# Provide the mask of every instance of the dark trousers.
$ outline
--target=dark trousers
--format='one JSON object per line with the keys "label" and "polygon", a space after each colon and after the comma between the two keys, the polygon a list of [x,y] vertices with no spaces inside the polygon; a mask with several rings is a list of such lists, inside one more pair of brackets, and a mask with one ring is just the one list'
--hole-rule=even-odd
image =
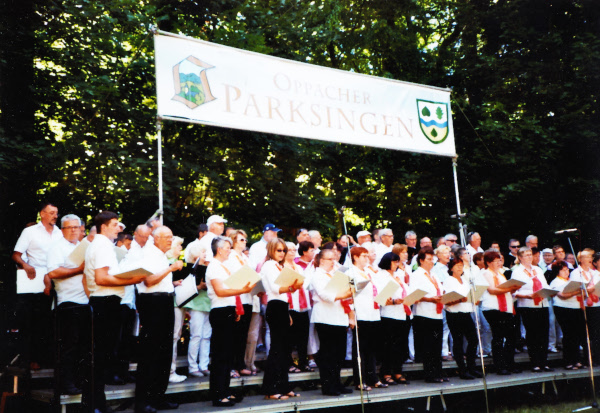
{"label": "dark trousers", "polygon": [[404,320],[399,320],[383,317],[381,319],[383,334],[383,345],[382,358],[381,375],[401,374],[403,369],[403,364],[409,356],[409,352],[408,339],[411,323],[410,319]]}
{"label": "dark trousers", "polygon": [[266,310],[266,320],[269,326],[270,331],[271,343],[268,357],[265,366],[265,371],[262,389],[264,394],[268,395],[283,394],[290,392],[288,373],[288,367],[289,357],[288,352],[289,346],[288,346],[290,323],[288,307],[288,303],[278,300],[273,300],[268,302]]}
{"label": "dark trousers", "polygon": [[548,307],[540,308],[532,308],[520,307],[518,310],[521,316],[526,332],[526,342],[528,349],[528,353],[533,367],[543,367],[547,365],[549,320]]}
{"label": "dark trousers", "polygon": [[587,317],[588,327],[590,338],[590,344],[592,352],[593,364],[600,364],[600,307],[586,307],[586,311]]}
{"label": "dark trousers", "polygon": [[252,305],[248,304],[243,304],[244,314],[240,316],[240,320],[234,324],[234,338],[233,347],[234,345],[233,369],[238,370],[238,371],[246,368],[245,361],[245,356],[246,346],[249,328],[252,315]]}
{"label": "dark trousers", "polygon": [[136,389],[135,394],[136,406],[141,407],[148,405],[155,405],[161,402],[167,388],[172,358],[174,318],[174,303],[172,294],[154,293],[156,294],[138,294],[137,305],[141,323],[139,358],[137,370]]}
{"label": "dark trousers", "polygon": [[321,384],[323,394],[330,394],[335,393],[343,387],[341,380],[340,374],[346,351],[346,336],[347,327],[316,323],[315,326],[320,342],[320,348],[316,358],[318,364]]}
{"label": "dark trousers", "polygon": [[104,412],[106,408],[105,387],[105,381],[107,366],[115,366],[116,356],[116,351],[121,323],[120,297],[115,295],[103,297],[90,297],[90,304],[93,310],[93,355],[94,359],[93,372],[93,382],[92,391],[90,395],[83,394],[83,402],[84,406],[90,406],[92,411],[95,407]]}
{"label": "dark trousers", "polygon": [[298,366],[302,369],[308,366],[307,348],[308,344],[310,319],[308,311],[302,312],[292,311],[288,311],[292,320],[292,324],[290,328],[290,333],[289,348],[288,352],[290,360],[288,364],[290,366],[293,364],[292,351],[294,347],[296,347],[298,356]]}
{"label": "dark trousers", "polygon": [[137,353],[134,350],[138,338],[133,335],[136,322],[136,310],[130,308],[127,305],[121,304],[122,320],[117,351],[117,370],[113,373],[121,377],[127,377],[129,374],[129,365],[132,360],[132,356]]}
{"label": "dark trousers", "polygon": [[443,336],[443,319],[433,319],[419,316],[415,316],[413,320],[414,336],[414,344],[417,357],[422,360],[426,379],[437,379],[442,377],[442,363],[441,356]]}
{"label": "dark trousers", "polygon": [[[376,367],[377,361],[376,357],[378,346],[382,343],[380,342],[381,332],[380,330],[381,326],[381,321],[358,321],[358,333],[361,362],[361,368],[363,384],[371,386],[379,381],[377,374]],[[359,385],[358,357],[356,336],[357,328],[353,330],[352,354],[353,364],[353,380],[355,385]]]}
{"label": "dark trousers", "polygon": [[574,309],[561,307],[554,305],[554,313],[563,333],[563,359],[566,366],[573,365],[580,362],[579,351],[579,346],[582,346],[587,356],[587,341],[586,336],[584,315],[582,309]]}
{"label": "dark trousers", "polygon": [[58,353],[58,358],[55,365],[55,376],[59,381],[59,387],[64,389],[67,386],[71,386],[80,387],[83,383],[83,377],[89,375],[90,357],[92,348],[91,335],[92,316],[90,306],[86,304],[79,304],[71,302],[64,302],[59,305],[55,311],[55,318],[57,326],[58,335],[57,339]]}
{"label": "dark trousers", "polygon": [[231,395],[230,388],[230,372],[232,368],[233,348],[233,342],[232,337],[235,326],[236,314],[234,306],[218,308],[210,309],[209,320],[212,327],[212,332],[210,344],[210,353],[211,359],[210,378],[209,382],[212,401],[221,400]]}
{"label": "dark trousers", "polygon": [[52,331],[52,315],[51,306],[52,298],[42,293],[17,294],[16,303],[16,321],[19,332],[18,347],[20,355],[20,364],[27,368],[31,362],[48,365],[53,360],[52,353],[53,336]]}
{"label": "dark trousers", "polygon": [[498,370],[509,370],[513,368],[514,364],[514,321],[513,314],[499,311],[500,310],[488,310],[483,312],[484,316],[491,328],[492,332],[492,350],[494,365]]}
{"label": "dark trousers", "polygon": [[[447,311],[446,314],[447,323],[453,338],[453,355],[458,367],[459,372],[463,373],[469,371],[475,370],[475,363],[477,347],[478,343],[476,329],[470,313],[462,312],[453,313]],[[467,349],[466,354],[467,362],[465,367],[463,344],[465,337],[467,340]]]}

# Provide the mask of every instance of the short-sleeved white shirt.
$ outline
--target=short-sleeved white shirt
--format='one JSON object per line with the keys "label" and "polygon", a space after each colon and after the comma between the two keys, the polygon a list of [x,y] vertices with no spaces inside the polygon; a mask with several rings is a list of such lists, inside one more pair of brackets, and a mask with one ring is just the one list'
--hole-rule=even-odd
{"label": "short-sleeved white shirt", "polygon": [[[53,279],[57,296],[57,304],[59,305],[65,302],[71,302],[79,304],[87,304],[89,301],[87,296],[83,287],[83,273],[62,279]],[[47,263],[47,271],[51,272],[61,267],[71,269],[79,267],[66,259],[80,242],[72,243],[68,241],[64,237],[56,241],[48,252]]]}
{"label": "short-sleeved white shirt", "polygon": [[[381,281],[381,286],[382,284],[384,289],[390,281],[395,282],[401,287],[392,295],[391,299],[402,299],[404,295],[408,295],[411,291],[409,286],[404,281],[404,270],[399,270],[395,273],[396,277],[392,277],[388,271],[382,270],[377,274]],[[393,305],[385,305],[381,307],[381,317],[397,320],[407,320],[404,304],[395,304]]]}
{"label": "short-sleeved white shirt", "polygon": [[90,297],[99,297],[115,295],[123,299],[125,292],[124,286],[101,286],[96,284],[95,279],[95,270],[101,268],[108,267],[108,272],[110,276],[120,272],[119,265],[113,243],[105,236],[101,234],[97,234],[92,242],[86,251],[85,260],[85,266],[84,273],[90,294]]}
{"label": "short-sleeved white shirt", "polygon": [[[170,265],[165,253],[163,252],[154,245],[150,245],[143,248],[143,268],[155,274],[166,270]],[[150,286],[146,286],[144,282],[139,283],[137,286],[139,294],[152,293],[170,293],[174,292],[174,288],[172,280],[172,274],[170,271],[161,281],[154,285]]]}
{"label": "short-sleeved white shirt", "polygon": [[[553,297],[553,306],[558,307],[572,309],[580,309],[581,307],[580,303],[576,295],[567,299],[561,299],[557,295]],[[550,283],[550,287],[557,290],[562,291],[565,286],[571,281],[569,280],[565,280],[558,276]]]}
{"label": "short-sleeved white shirt", "polygon": [[[526,268],[522,265],[513,266],[513,272],[511,278],[526,283],[514,294],[519,295],[528,295],[533,294],[533,279],[526,272]],[[519,308],[537,308],[548,307],[548,301],[545,297],[536,305],[533,299],[528,299],[518,298],[517,300]],[[548,288],[548,284],[540,267],[532,266],[532,275],[539,280],[543,288]]]}
{"label": "short-sleeved white shirt", "polygon": [[375,309],[375,291],[380,292],[383,287],[380,283],[379,277],[367,268],[361,270],[357,267],[353,265],[346,273],[349,277],[355,281],[355,285],[362,282],[368,281],[369,283],[359,292],[357,291],[354,298],[354,306],[357,320],[362,321],[379,321],[381,317],[379,308]]}
{"label": "short-sleeved white shirt", "polygon": [[41,222],[23,230],[13,250],[22,253],[26,258],[26,262],[33,267],[43,270],[43,274],[47,274],[46,265],[48,252],[53,244],[63,237],[62,231],[55,225],[51,235],[47,232],[43,224]]}
{"label": "short-sleeved white shirt", "polygon": [[[419,289],[427,292],[428,293],[424,296],[429,298],[437,296],[438,292],[435,285],[430,280],[427,276],[425,270],[421,266],[411,274],[410,286],[413,291]],[[435,303],[421,301],[413,305],[413,312],[414,316],[419,316],[427,318],[443,320],[443,313],[437,313],[437,304]],[[442,283],[436,278],[434,274],[430,274],[433,279],[435,279],[440,290],[439,295],[444,294]]]}
{"label": "short-sleeved white shirt", "polygon": [[313,292],[313,297],[314,305],[311,314],[311,323],[318,323],[330,325],[347,327],[349,324],[348,314],[346,314],[340,300],[335,300],[335,294],[328,290],[326,288],[333,275],[328,274],[321,268],[316,268],[311,279],[311,288]]}
{"label": "short-sleeved white shirt", "polygon": [[260,274],[261,274],[266,294],[267,294],[268,302],[275,300],[284,301],[282,302],[288,303],[288,298],[286,293],[280,294],[278,290],[282,287],[275,283],[275,281],[281,272],[282,268],[277,262],[273,260],[269,260],[262,266]]}
{"label": "short-sleeved white shirt", "polygon": [[[221,308],[231,306],[236,307],[235,296],[227,297],[221,297],[217,296],[212,285],[212,280],[220,280],[224,284],[229,277],[230,273],[223,263],[214,258],[209,264],[206,271],[206,280],[208,297],[211,299],[211,308]],[[227,288],[225,284],[223,287]]]}
{"label": "short-sleeved white shirt", "polygon": [[[495,310],[499,310],[499,305],[497,295],[490,294],[487,289],[483,294],[481,300],[481,307],[482,311]],[[506,312],[512,314],[514,309],[514,301],[512,296],[510,292],[508,292],[503,294],[506,299],[507,308]],[[481,272],[482,276],[485,278],[486,275],[489,275],[493,280],[494,276],[492,272],[486,269]],[[506,277],[502,274],[498,274],[498,286],[506,281]],[[494,281],[492,281],[491,287],[495,287]]]}
{"label": "short-sleeved white shirt", "polygon": [[[582,278],[583,278],[585,283],[589,285],[590,274],[594,285],[600,282],[600,273],[597,271],[592,269],[592,270],[586,272],[587,275],[585,277],[582,277],[582,269],[583,268],[579,267],[572,271],[570,275],[570,280],[573,281],[581,282]],[[592,307],[600,307],[600,301],[593,304]]]}
{"label": "short-sleeved white shirt", "polygon": [[[443,283],[444,289],[446,293],[451,292],[456,292],[468,298],[469,298],[470,294],[470,283],[468,277],[464,273],[461,278],[462,282],[461,284],[454,276],[449,276]],[[468,302],[463,302],[450,306],[445,306],[445,311],[452,313],[458,313],[460,312],[469,313],[473,311],[473,306],[471,302],[467,301]]]}
{"label": "short-sleeved white shirt", "polygon": [[[232,249],[227,260],[223,263],[229,270],[232,275],[240,269],[249,262],[247,257],[243,253],[239,253]],[[252,294],[250,293],[240,295],[242,303],[248,305],[253,303]]]}

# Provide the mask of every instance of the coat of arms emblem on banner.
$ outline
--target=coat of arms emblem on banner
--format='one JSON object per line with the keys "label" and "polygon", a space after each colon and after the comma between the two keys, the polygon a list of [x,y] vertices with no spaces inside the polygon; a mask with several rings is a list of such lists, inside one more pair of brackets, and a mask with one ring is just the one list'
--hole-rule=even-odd
{"label": "coat of arms emblem on banner", "polygon": [[448,113],[448,104],[443,102],[434,102],[417,99],[417,103],[420,128],[423,133],[432,143],[437,144],[442,143],[447,137],[449,132]]}
{"label": "coat of arms emblem on banner", "polygon": [[211,92],[209,83],[206,74],[206,70],[215,67],[200,60],[193,56],[189,56],[177,64],[173,68],[173,75],[175,95],[172,99],[180,102],[193,109],[203,104],[211,101],[215,99]]}

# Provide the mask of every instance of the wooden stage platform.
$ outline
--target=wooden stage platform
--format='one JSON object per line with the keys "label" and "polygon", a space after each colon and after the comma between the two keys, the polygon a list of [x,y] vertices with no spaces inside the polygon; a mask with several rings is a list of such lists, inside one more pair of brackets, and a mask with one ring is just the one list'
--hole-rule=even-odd
{"label": "wooden stage platform", "polygon": [[[319,375],[318,371],[311,373],[289,374],[290,381],[297,384],[297,391],[301,393],[301,397],[281,401],[265,400],[263,396],[257,394],[262,381],[262,374],[231,380],[231,386],[237,391],[243,386],[248,394],[242,403],[233,407],[223,408],[214,407],[208,400],[209,378],[198,378],[190,377],[182,383],[170,384],[167,392],[172,399],[181,402],[179,409],[168,412],[213,412],[222,411],[239,413],[244,412],[294,412],[357,405],[361,403],[359,391],[355,390],[353,394],[335,397],[323,396],[319,390],[302,391],[300,387],[310,382],[318,383]],[[411,379],[411,385],[399,385],[364,393],[365,404],[371,404],[420,398],[427,398],[427,408],[432,397],[439,397],[445,407],[444,395],[483,391],[483,379],[469,381],[451,377],[449,382],[440,384],[426,383],[422,380]],[[526,369],[523,373],[501,376],[488,372],[487,379],[488,390],[540,383],[542,392],[556,392],[556,382],[561,380],[589,378],[589,370],[568,371],[559,366],[562,354],[549,354],[549,359],[556,367],[554,372],[533,373]],[[111,405],[127,413],[132,412],[132,402],[134,395],[135,383],[122,386],[107,386],[106,395]],[[63,395],[60,400],[60,412],[68,413],[68,406],[78,405],[81,401],[81,395],[71,396]],[[32,390],[32,399],[49,404],[53,398],[53,391],[50,389]],[[410,376],[418,376],[422,369],[422,364],[413,363],[405,365],[405,372]],[[528,366],[528,356],[524,354],[517,354],[514,360],[524,368]],[[37,372],[34,377],[52,377],[52,370]],[[351,377],[353,370],[346,368],[342,370],[342,378]],[[456,369],[456,362],[444,362],[444,369]],[[182,357],[178,362],[178,366],[184,367],[185,361]],[[491,358],[485,358],[486,366],[491,365]],[[594,371],[596,376],[600,373],[599,369]],[[481,411],[486,411],[483,405]]]}

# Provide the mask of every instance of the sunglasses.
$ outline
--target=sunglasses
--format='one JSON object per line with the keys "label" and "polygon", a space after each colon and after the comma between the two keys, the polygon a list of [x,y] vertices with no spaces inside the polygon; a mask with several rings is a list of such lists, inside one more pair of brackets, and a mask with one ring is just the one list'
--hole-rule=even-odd
{"label": "sunglasses", "polygon": [[276,252],[285,252],[285,250],[283,249],[277,249]]}

